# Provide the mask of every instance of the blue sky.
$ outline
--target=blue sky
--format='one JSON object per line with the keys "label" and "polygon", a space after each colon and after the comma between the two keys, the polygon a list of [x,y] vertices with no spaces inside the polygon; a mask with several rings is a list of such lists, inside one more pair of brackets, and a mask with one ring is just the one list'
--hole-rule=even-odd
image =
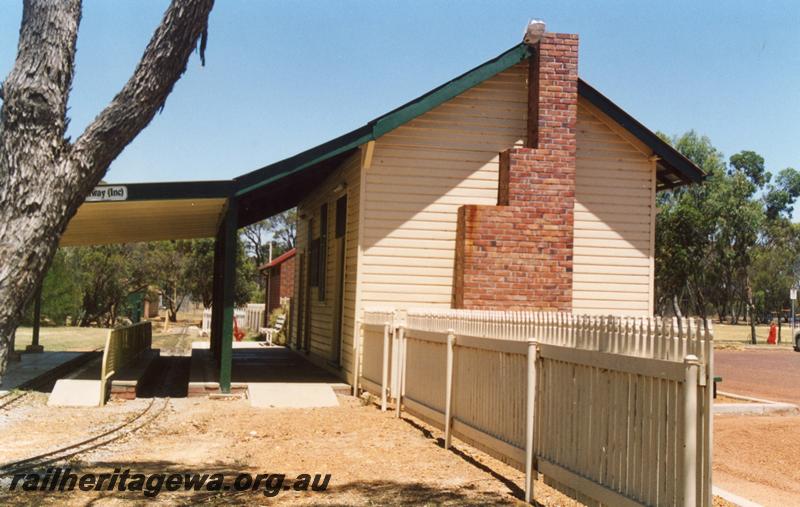
{"label": "blue sky", "polygon": [[[230,178],[293,154],[348,131],[496,55],[519,42],[526,22],[533,17],[545,19],[549,31],[577,33],[581,36],[579,75],[652,129],[677,134],[692,128],[706,135],[727,156],[746,148],[762,154],[773,172],[788,166],[800,168],[800,1],[745,2],[741,1],[666,2],[618,1],[588,2],[416,1],[345,1],[327,2],[218,0],[211,16],[206,66],[202,68],[196,54],[169,98],[165,108],[113,164],[105,180],[112,182],[162,181]],[[70,103],[70,135],[75,138],[129,78],[168,1],[86,0],[79,36],[76,71]],[[22,2],[0,2],[0,76],[6,76],[14,62]]]}

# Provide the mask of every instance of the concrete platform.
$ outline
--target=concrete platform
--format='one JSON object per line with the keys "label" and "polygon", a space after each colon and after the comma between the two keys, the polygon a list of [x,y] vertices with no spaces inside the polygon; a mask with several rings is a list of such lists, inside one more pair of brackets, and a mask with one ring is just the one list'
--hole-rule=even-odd
{"label": "concrete platform", "polygon": [[98,380],[74,379],[60,379],[56,383],[48,399],[47,406],[99,406],[101,401],[101,382]]}
{"label": "concrete platform", "polygon": [[[290,383],[306,384],[307,383],[328,385],[335,393],[350,394],[350,386],[334,375],[287,348],[279,346],[269,346],[262,342],[234,342],[232,353],[232,374],[231,391],[246,394],[251,384]],[[207,342],[194,342],[193,346],[189,382],[189,396],[204,396],[219,393],[219,368],[213,358]]]}
{"label": "concrete platform", "polygon": [[272,383],[248,383],[248,397],[252,406],[262,408],[309,408],[338,406],[339,402],[330,384],[320,383],[276,382]]}
{"label": "concrete platform", "polygon": [[43,352],[30,354],[23,353],[19,362],[9,362],[7,370],[0,383],[0,394],[7,391],[18,388],[59,367],[68,366],[71,361],[79,360],[87,354],[83,352]]}

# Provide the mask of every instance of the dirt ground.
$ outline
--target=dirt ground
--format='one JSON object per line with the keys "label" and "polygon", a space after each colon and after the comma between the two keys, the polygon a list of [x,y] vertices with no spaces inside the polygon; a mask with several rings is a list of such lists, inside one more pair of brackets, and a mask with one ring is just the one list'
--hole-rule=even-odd
{"label": "dirt ground", "polygon": [[714,484],[738,495],[766,506],[777,506],[800,505],[800,416],[726,416],[715,416],[714,447]]}
{"label": "dirt ground", "polygon": [[[800,505],[800,416],[753,416],[717,415],[714,422],[714,484],[740,496],[765,505]],[[800,404],[800,354],[789,350],[715,350],[715,374],[724,378],[718,389],[723,391],[760,398]]]}
{"label": "dirt ground", "polygon": [[[114,468],[130,468],[132,473],[221,472],[234,476],[240,472],[287,474],[290,479],[302,473],[332,474],[327,492],[283,492],[271,500],[259,492],[194,493],[161,492],[155,499],[163,503],[178,504],[201,500],[214,504],[367,505],[398,504],[521,504],[523,473],[456,441],[453,452],[442,449],[440,432],[415,419],[396,419],[392,412],[382,413],[373,405],[366,406],[354,398],[340,397],[342,407],[301,410],[253,409],[245,399],[232,401],[189,398],[170,400],[170,407],[151,425],[103,449],[99,449],[80,456],[72,465],[73,471],[112,472]],[[6,462],[70,443],[115,425],[143,409],[148,400],[114,403],[100,409],[46,408],[42,394],[21,407],[0,416],[0,461]],[[19,493],[10,497],[6,484],[0,487],[0,504],[118,504],[124,499],[142,501],[141,493],[76,492],[71,494]],[[537,500],[543,505],[580,505],[539,482],[536,486]]]}

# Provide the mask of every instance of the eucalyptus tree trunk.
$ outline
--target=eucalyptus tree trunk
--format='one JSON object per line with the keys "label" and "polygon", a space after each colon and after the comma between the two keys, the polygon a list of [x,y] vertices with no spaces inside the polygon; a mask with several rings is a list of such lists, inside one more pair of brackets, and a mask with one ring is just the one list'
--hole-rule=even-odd
{"label": "eucalyptus tree trunk", "polygon": [[746,283],[747,307],[749,315],[749,319],[751,335],[751,344],[757,344],[756,331],[756,311],[753,296],[751,284],[747,278]]}
{"label": "eucalyptus tree trunk", "polygon": [[25,0],[24,5],[16,61],[0,90],[2,105],[0,109],[0,374],[5,372],[9,340],[15,331],[25,305],[41,282],[57,248],[60,237],[70,220],[91,190],[102,179],[110,164],[161,109],[174,84],[184,72],[190,55],[200,39],[201,61],[206,39],[208,18],[214,0],[172,0],[132,76],[112,101],[73,143],[65,138],[67,103],[73,75],[76,42],[82,7],[80,0]]}
{"label": "eucalyptus tree trunk", "polygon": [[675,294],[672,298],[672,302],[673,314],[680,320],[683,316],[680,306],[677,294]]}

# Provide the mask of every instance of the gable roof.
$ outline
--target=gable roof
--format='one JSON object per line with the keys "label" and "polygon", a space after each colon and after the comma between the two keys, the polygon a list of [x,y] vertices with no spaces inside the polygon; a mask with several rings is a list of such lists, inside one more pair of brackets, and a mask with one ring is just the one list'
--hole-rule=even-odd
{"label": "gable roof", "polygon": [[[320,182],[337,167],[339,162],[351,154],[361,145],[374,140],[492,77],[529,58],[533,51],[528,45],[521,43],[496,57],[348,133],[293,156],[240,176],[234,179],[234,195],[240,198],[239,225],[247,225],[289,208],[295,204],[300,194]],[[619,107],[583,80],[578,80],[578,94],[610,117],[651,149],[658,157],[658,173],[659,189],[672,188],[681,185],[700,182],[706,177],[702,170]]]}
{"label": "gable roof", "polygon": [[663,170],[658,173],[661,188],[672,188],[684,184],[701,182],[705,177],[705,173],[686,157],[638,121],[609,99],[583,80],[578,79],[578,94],[611,118],[651,149],[655,155],[659,157],[658,164]]}
{"label": "gable roof", "polygon": [[348,133],[296,155],[235,178],[237,185],[236,195],[240,196],[293,173],[374,140],[490,78],[530,57],[530,48],[524,44],[520,44],[475,68],[426,93]]}

